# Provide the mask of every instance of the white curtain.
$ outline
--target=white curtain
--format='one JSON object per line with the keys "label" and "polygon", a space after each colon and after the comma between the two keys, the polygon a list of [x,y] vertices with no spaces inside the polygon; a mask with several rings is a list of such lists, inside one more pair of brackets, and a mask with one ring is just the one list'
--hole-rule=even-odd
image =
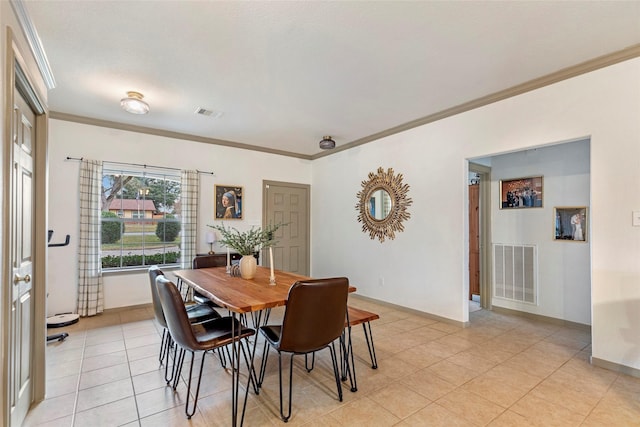
{"label": "white curtain", "polygon": [[183,269],[190,268],[197,251],[197,230],[198,226],[197,222],[198,210],[199,188],[199,175],[197,171],[189,171],[183,170],[181,176],[181,227],[182,231],[181,244],[181,266]]}
{"label": "white curtain", "polygon": [[82,159],[81,162],[79,184],[80,214],[79,258],[78,269],[78,287],[77,310],[80,316],[91,316],[104,312],[104,298],[100,251],[101,241],[101,205],[102,183],[102,162]]}

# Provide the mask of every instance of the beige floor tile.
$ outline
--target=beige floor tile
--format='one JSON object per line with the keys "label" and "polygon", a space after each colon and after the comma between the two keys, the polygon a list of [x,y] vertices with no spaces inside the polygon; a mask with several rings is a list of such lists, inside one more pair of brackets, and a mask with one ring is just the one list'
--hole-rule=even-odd
{"label": "beige floor tile", "polygon": [[462,389],[476,394],[489,400],[494,403],[499,405],[507,409],[525,395],[530,389],[522,387],[515,387],[509,384],[500,381],[483,374],[466,383],[461,386]]}
{"label": "beige floor tile", "polygon": [[434,401],[453,390],[455,386],[448,382],[440,378],[427,369],[423,369],[400,380],[400,383],[409,387],[414,391],[431,400]]}
{"label": "beige floor tile", "polygon": [[52,379],[48,379],[46,382],[46,397],[47,399],[63,395],[70,393],[74,393],[77,391],[79,376],[79,374],[69,376]]}
{"label": "beige floor tile", "polygon": [[126,363],[116,365],[81,373],[80,378],[79,389],[82,390],[116,381],[130,378],[129,364]]}
{"label": "beige floor tile", "polygon": [[461,417],[466,419],[472,424],[480,426],[486,425],[505,411],[506,409],[486,399],[473,393],[458,389],[456,389],[436,401],[436,403]]}
{"label": "beige floor tile", "polygon": [[113,366],[124,363],[127,363],[127,357],[125,351],[121,351],[93,357],[85,358],[82,363],[82,372],[86,372],[111,366]]}
{"label": "beige floor tile", "polygon": [[529,427],[534,425],[534,424],[521,415],[509,410],[507,410],[500,415],[488,424],[488,427]]}
{"label": "beige floor tile", "polygon": [[133,396],[112,402],[83,411],[77,413],[75,417],[75,426],[105,427],[118,426],[137,421],[138,417],[135,398]]}
{"label": "beige floor tile", "polygon": [[[73,421],[74,417],[71,415],[55,419],[51,419],[37,424],[37,427],[73,427]],[[28,418],[22,425],[22,427],[30,427],[35,425],[29,423]]]}
{"label": "beige floor tile", "polygon": [[344,426],[392,426],[398,423],[400,419],[371,399],[364,397],[364,398],[356,400],[330,412],[331,416]]}
{"label": "beige floor tile", "polygon": [[369,394],[366,396],[387,410],[398,418],[403,419],[423,408],[431,403],[429,399],[415,392],[408,387],[402,384],[396,382]]}
{"label": "beige floor tile", "polygon": [[558,402],[553,402],[542,399],[532,395],[527,395],[520,400],[510,408],[510,410],[521,415],[534,425],[556,426],[560,427],[579,426],[585,419],[584,415],[571,411]]}
{"label": "beige floor tile", "polygon": [[483,373],[496,366],[497,362],[485,359],[472,354],[468,351],[464,351],[454,355],[446,359],[448,361],[457,365],[473,371],[479,374]]}
{"label": "beige floor tile", "polygon": [[78,396],[76,411],[80,412],[113,402],[133,395],[133,389],[130,378],[116,381],[79,391]]}
{"label": "beige floor tile", "polygon": [[141,418],[147,417],[156,413],[177,407],[184,407],[186,402],[186,395],[187,391],[186,386],[179,384],[175,392],[171,387],[167,386],[161,388],[152,390],[147,392],[136,394],[136,400],[138,407],[138,411]]}
{"label": "beige floor tile", "polygon": [[[304,369],[304,357],[294,357],[293,415],[288,425],[323,426],[454,426],[458,425],[521,426],[575,425],[592,426],[640,426],[640,379],[590,365],[591,348],[589,330],[542,322],[534,319],[481,310],[470,313],[470,325],[466,328],[399,310],[364,299],[353,298],[353,305],[381,315],[372,325],[379,368],[373,370],[361,327],[354,328],[353,343],[358,392],[351,392],[349,381],[342,382],[343,402],[339,401],[328,351],[317,353],[315,369],[309,373]],[[162,330],[154,319],[151,307],[141,307],[81,319],[80,323],[48,332],[67,332],[71,334],[64,342],[52,342],[47,345],[47,399],[34,407],[24,425],[70,426],[76,416],[75,426],[111,425],[132,426],[226,426],[231,424],[230,370],[222,368],[218,358],[207,354],[197,412],[189,422],[183,412],[190,355],[186,359],[177,392],[166,386],[164,371],[158,360]],[[259,395],[249,392],[244,426],[280,426],[277,354],[271,350],[263,387]],[[254,365],[258,371],[263,347],[260,339]],[[275,309],[271,315],[273,324],[283,317],[283,309]],[[241,392],[247,383],[247,371],[241,368]],[[192,377],[197,377],[200,358],[198,354]]]}
{"label": "beige floor tile", "polygon": [[481,374],[481,373],[474,370],[468,369],[453,363],[448,360],[444,360],[434,364],[427,368],[427,370],[455,386],[459,386],[467,382]]}
{"label": "beige floor tile", "polygon": [[124,342],[122,339],[117,341],[111,341],[99,344],[93,345],[89,345],[85,347],[84,356],[88,358],[117,352],[121,352],[125,350]]}
{"label": "beige floor tile", "polygon": [[404,427],[422,427],[426,426],[433,427],[469,427],[469,421],[464,418],[435,403],[433,403],[407,418],[397,425]]}
{"label": "beige floor tile", "polygon": [[62,419],[66,420],[66,417],[73,414],[76,397],[75,393],[68,394],[47,399],[33,406],[29,412],[23,424],[26,427],[33,426],[53,420]]}

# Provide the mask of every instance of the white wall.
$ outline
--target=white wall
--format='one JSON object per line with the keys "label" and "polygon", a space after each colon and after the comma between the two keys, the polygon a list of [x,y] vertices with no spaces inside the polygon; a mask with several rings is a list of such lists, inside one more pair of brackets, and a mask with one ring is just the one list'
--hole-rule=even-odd
{"label": "white wall", "polygon": [[[79,162],[65,160],[67,156],[88,158],[107,161],[135,163],[214,172],[215,176],[201,174],[200,222],[198,226],[199,241],[198,246],[200,252],[206,252],[209,248],[205,241],[206,232],[210,230],[206,224],[214,224],[214,184],[238,185],[243,187],[244,220],[233,222],[233,226],[239,229],[249,228],[253,225],[262,225],[262,180],[270,180],[310,184],[311,170],[310,161],[288,157],[232,148],[80,124],[51,119],[49,131],[49,163],[50,185],[49,228],[54,230],[53,243],[62,240],[66,234],[71,234],[71,244],[66,247],[50,248],[49,253],[48,292],[48,315],[74,311],[76,306],[77,274],[77,247],[79,227],[78,212],[78,188]],[[150,303],[151,299],[147,274],[146,270],[127,274],[119,273],[105,274],[105,308],[111,308]],[[214,247],[214,251],[224,251],[219,247]]]}
{"label": "white wall", "polygon": [[[494,306],[502,307],[584,324],[591,324],[591,298],[590,229],[586,229],[587,242],[559,241],[554,240],[555,222],[554,207],[567,206],[590,206],[590,151],[588,140],[525,150],[519,152],[491,157],[492,198],[492,243],[536,245],[538,257],[538,304],[534,305],[496,298],[491,301]],[[500,209],[500,180],[543,175],[543,207],[528,209]]]}
{"label": "white wall", "polygon": [[[468,296],[467,185],[467,159],[515,151],[547,144],[590,138],[591,144],[591,282],[593,357],[640,370],[640,227],[631,227],[631,212],[640,208],[640,59],[634,59],[408,131],[314,161],[312,183],[312,272],[314,276],[347,275],[364,295],[459,321],[469,321],[464,298]],[[409,195],[414,201],[406,228],[395,240],[381,244],[361,232],[355,207],[360,182],[380,166],[394,168],[410,186]]]}

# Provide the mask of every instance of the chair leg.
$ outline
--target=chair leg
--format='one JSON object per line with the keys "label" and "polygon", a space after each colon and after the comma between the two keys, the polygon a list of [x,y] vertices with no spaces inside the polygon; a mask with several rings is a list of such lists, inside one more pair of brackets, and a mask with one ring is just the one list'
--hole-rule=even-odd
{"label": "chair leg", "polygon": [[334,370],[334,374],[338,392],[339,401],[342,402],[343,398],[343,396],[338,366],[335,348],[334,343],[332,342],[329,347],[331,355],[333,368]]}
{"label": "chair leg", "polygon": [[218,354],[218,356],[220,360],[222,368],[225,369],[226,367],[226,358],[223,349],[220,347],[219,347],[215,350]]}
{"label": "chair leg", "polygon": [[257,383],[258,388],[261,388],[264,379],[265,369],[267,362],[268,355],[269,351],[269,346],[267,341],[265,339],[265,343],[264,345],[262,358],[260,372],[258,380],[258,385]]}
{"label": "chair leg", "polygon": [[[256,394],[259,394],[258,378],[254,368],[251,364],[248,356],[249,350],[247,347],[246,351],[242,341],[244,340],[240,340],[240,346],[241,350],[249,371],[249,378],[252,385]],[[248,346],[246,341],[244,344]]]}
{"label": "chair leg", "polygon": [[192,356],[191,361],[189,373],[188,386],[186,398],[185,411],[186,416],[187,414],[187,419],[191,419],[196,410],[197,403],[203,370],[205,356],[207,352],[203,352],[200,366],[200,370],[195,393],[193,407],[191,411],[189,409],[189,402],[193,368],[195,356],[195,352],[191,351]]}
{"label": "chair leg", "polygon": [[163,333],[159,357],[160,366],[164,363],[166,358],[167,364],[169,357],[169,352],[171,348],[172,344],[172,339],[168,329],[164,328]]}
{"label": "chair leg", "polygon": [[181,348],[179,352],[178,359],[174,360],[173,379],[173,384],[172,386],[173,390],[176,390],[180,378],[184,360],[186,350],[185,350]]}
{"label": "chair leg", "polygon": [[291,353],[289,364],[289,388],[288,413],[287,415],[284,414],[283,407],[283,398],[282,375],[282,353],[278,351],[279,359],[279,377],[280,405],[280,409],[281,419],[286,423],[289,419],[291,415],[292,409],[292,390],[293,386],[292,382],[293,372],[293,361],[294,353]]}
{"label": "chair leg", "polygon": [[308,366],[308,354],[309,353],[305,354],[305,370],[306,368],[307,372],[311,372],[314,368],[315,364],[315,351],[314,353],[313,351],[311,359],[312,357],[311,367]]}
{"label": "chair leg", "polygon": [[[171,383],[174,377],[174,373],[176,364],[177,350],[177,346],[173,340],[170,334],[168,335],[167,354],[167,360],[165,366],[165,379],[167,386]],[[173,347],[173,365],[171,369],[171,373],[169,373],[169,359],[170,355],[171,347]]]}
{"label": "chair leg", "polygon": [[[375,352],[375,346],[374,348],[373,338],[371,330],[370,322],[365,322],[367,323],[363,323],[363,327],[364,333],[368,348],[372,364],[372,369],[377,369],[378,365],[377,364],[377,360]],[[368,333],[367,330],[367,325],[368,327]]]}

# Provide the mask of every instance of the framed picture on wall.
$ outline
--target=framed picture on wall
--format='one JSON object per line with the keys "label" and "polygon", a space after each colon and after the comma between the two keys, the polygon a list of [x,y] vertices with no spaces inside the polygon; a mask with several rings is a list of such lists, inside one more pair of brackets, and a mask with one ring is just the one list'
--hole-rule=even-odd
{"label": "framed picture on wall", "polygon": [[503,180],[500,181],[500,209],[543,208],[543,176],[535,176],[533,177],[528,177]]}
{"label": "framed picture on wall", "polygon": [[587,214],[587,207],[554,207],[554,240],[586,242],[587,240],[588,221]]}
{"label": "framed picture on wall", "polygon": [[243,219],[243,206],[242,202],[243,190],[241,186],[227,185],[215,185],[215,219],[227,220],[234,219]]}

